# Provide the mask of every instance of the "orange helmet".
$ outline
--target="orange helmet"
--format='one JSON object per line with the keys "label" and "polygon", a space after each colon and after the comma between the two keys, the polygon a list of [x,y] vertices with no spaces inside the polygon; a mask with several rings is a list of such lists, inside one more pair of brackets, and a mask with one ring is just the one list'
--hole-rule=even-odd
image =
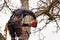
{"label": "orange helmet", "polygon": [[36,21],[35,19],[31,21],[31,26],[35,28],[37,27],[37,19]]}

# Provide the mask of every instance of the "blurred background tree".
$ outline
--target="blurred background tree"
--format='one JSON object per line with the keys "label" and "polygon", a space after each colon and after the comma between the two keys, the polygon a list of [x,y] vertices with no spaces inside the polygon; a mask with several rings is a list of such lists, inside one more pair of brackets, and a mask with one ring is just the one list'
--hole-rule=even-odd
{"label": "blurred background tree", "polygon": [[[53,22],[57,24],[55,24],[56,30],[55,32],[58,33],[59,30],[60,30],[59,20],[60,21],[60,0],[37,0],[37,7],[36,8],[31,8],[31,9],[29,9],[31,7],[29,6],[29,2],[30,0],[18,0],[20,4],[15,6],[15,3],[12,2],[12,0],[0,0],[2,2],[0,3],[0,12],[3,11],[6,13],[7,12],[7,14],[11,15],[13,10],[14,11],[14,10],[19,8],[29,9],[29,10],[32,10],[35,14],[38,19],[38,17],[44,17],[39,19],[39,23],[40,23],[43,21],[45,24],[42,28],[38,28],[39,30],[37,31],[34,30],[34,32],[33,33],[39,32],[40,31],[41,32],[44,28],[46,28],[49,23],[53,23]],[[24,18],[24,22],[30,23],[31,22],[32,18],[29,16],[26,17],[26,18]],[[28,17],[28,21],[26,21],[26,19]],[[11,14],[8,13],[9,11]],[[16,1],[16,0],[13,0],[13,1]],[[29,19],[31,19],[30,21]],[[18,6],[20,6],[18,7]],[[8,9],[6,10],[6,9]],[[20,3],[21,2],[21,3]],[[8,11],[7,10],[8,10]],[[30,29],[30,28],[29,28]],[[29,31],[30,31],[30,30]],[[32,34],[32,33],[31,33]],[[41,40],[41,39],[40,40]]]}

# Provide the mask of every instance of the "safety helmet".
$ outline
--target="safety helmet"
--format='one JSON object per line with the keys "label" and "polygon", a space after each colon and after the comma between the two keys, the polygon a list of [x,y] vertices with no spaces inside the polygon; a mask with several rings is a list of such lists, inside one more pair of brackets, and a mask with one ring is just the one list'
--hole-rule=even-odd
{"label": "safety helmet", "polygon": [[35,28],[37,27],[37,20],[35,19],[31,21],[31,26]]}

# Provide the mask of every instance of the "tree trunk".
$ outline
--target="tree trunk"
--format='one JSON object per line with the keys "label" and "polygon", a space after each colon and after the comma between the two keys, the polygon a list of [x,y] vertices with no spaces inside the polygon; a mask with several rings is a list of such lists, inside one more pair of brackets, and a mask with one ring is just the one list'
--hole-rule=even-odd
{"label": "tree trunk", "polygon": [[1,33],[0,34],[0,40],[5,40],[5,39]]}
{"label": "tree trunk", "polygon": [[21,0],[22,6],[22,8],[27,9],[29,9],[29,5],[28,1],[30,0]]}
{"label": "tree trunk", "polygon": [[[25,37],[22,37],[22,40],[24,38],[24,40],[28,40],[29,37],[27,35],[29,34],[24,33],[24,31],[28,31],[26,32],[30,33],[30,27],[28,26],[29,27],[24,27],[23,35]],[[21,0],[22,6],[22,8],[27,9],[29,9],[29,2],[28,4],[29,0]],[[30,16],[26,17],[28,16],[24,17],[23,22],[26,23],[30,24],[32,18]],[[27,19],[27,20],[26,21],[26,19]],[[30,20],[29,21],[29,19],[30,19]]]}

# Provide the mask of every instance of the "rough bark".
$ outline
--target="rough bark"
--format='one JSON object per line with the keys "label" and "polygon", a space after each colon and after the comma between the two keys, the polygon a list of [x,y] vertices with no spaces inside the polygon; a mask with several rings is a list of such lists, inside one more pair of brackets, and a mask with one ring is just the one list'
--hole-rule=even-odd
{"label": "rough bark", "polygon": [[[29,2],[28,4],[29,0],[21,0],[23,10],[24,9],[29,9]],[[27,17],[24,17],[23,22],[26,23],[30,24],[30,23],[32,19],[33,18],[29,16],[25,16]],[[30,33],[30,27],[28,26],[29,27],[24,27],[24,30],[28,32],[29,33]],[[24,33],[26,34],[22,33],[24,34],[24,38],[23,36],[24,40],[28,40],[29,37],[27,36],[28,34]],[[29,19],[30,19],[30,20],[29,21]]]}
{"label": "rough bark", "polygon": [[5,39],[1,33],[0,34],[0,40],[5,40]]}

